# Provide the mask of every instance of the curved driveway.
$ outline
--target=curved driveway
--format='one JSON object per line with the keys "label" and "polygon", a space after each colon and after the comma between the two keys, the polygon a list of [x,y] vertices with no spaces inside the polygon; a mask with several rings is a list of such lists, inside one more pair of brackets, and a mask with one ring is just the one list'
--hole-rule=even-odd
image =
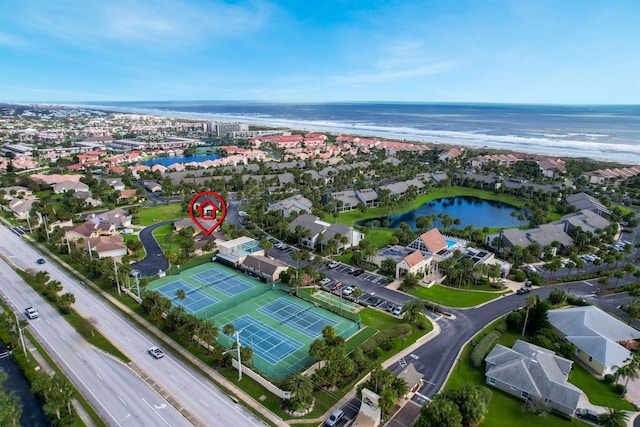
{"label": "curved driveway", "polygon": [[145,248],[146,254],[145,258],[138,262],[131,264],[133,268],[139,271],[142,277],[151,276],[155,275],[160,271],[164,271],[169,267],[169,263],[164,254],[159,244],[153,235],[153,231],[161,226],[174,223],[172,220],[168,220],[146,227],[140,231],[139,236],[140,240]]}

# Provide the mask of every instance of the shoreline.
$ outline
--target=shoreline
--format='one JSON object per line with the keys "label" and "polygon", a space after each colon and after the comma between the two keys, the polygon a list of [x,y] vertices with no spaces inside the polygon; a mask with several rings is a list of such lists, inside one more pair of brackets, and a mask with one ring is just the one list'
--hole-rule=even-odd
{"label": "shoreline", "polygon": [[[581,132],[553,135],[554,129],[541,129],[539,136],[510,135],[495,135],[473,131],[462,131],[419,129],[415,127],[394,127],[371,123],[355,123],[341,122],[337,119],[329,120],[313,120],[287,119],[264,115],[233,114],[209,112],[189,112],[166,109],[80,104],[55,104],[68,108],[80,108],[110,113],[137,114],[180,119],[246,123],[250,125],[308,132],[318,132],[334,135],[357,136],[367,138],[377,138],[412,143],[453,147],[460,147],[477,150],[493,150],[503,153],[518,153],[578,160],[582,159],[605,163],[616,163],[622,165],[640,165],[640,140],[637,147],[629,143],[619,143],[599,142],[594,139],[606,133]],[[566,139],[580,137],[584,139]]]}

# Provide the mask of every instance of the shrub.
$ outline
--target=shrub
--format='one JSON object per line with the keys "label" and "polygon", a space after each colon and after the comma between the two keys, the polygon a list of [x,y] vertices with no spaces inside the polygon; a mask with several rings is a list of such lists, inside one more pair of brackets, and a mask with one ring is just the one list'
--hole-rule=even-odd
{"label": "shrub", "polygon": [[530,278],[532,285],[536,285],[537,286],[541,284],[541,277],[538,275],[532,275]]}
{"label": "shrub", "polygon": [[377,359],[383,356],[384,352],[382,348],[378,347],[373,351],[373,358],[376,359]]}
{"label": "shrub", "polygon": [[553,290],[552,290],[549,296],[549,301],[554,305],[560,304],[564,303],[567,299],[567,294],[564,290],[557,288]]}
{"label": "shrub", "polygon": [[481,286],[481,285],[485,285],[489,284],[489,279],[486,277],[481,277],[478,281],[478,283],[477,284]]}
{"label": "shrub", "polygon": [[518,328],[522,325],[523,321],[523,317],[521,313],[518,311],[514,311],[510,313],[509,314],[506,319],[506,323],[509,329],[514,329]]}
{"label": "shrub", "polygon": [[522,282],[526,280],[526,274],[522,271],[517,271],[514,277],[514,281],[518,282]]}
{"label": "shrub", "polygon": [[411,326],[407,323],[404,323],[397,325],[390,329],[391,330],[386,331],[389,338],[393,339],[401,336],[405,336],[411,333]]}
{"label": "shrub", "polygon": [[615,380],[615,376],[611,374],[606,374],[604,377],[604,382],[607,384],[613,384]]}
{"label": "shrub", "polygon": [[501,321],[503,322],[499,322],[495,327],[495,330],[501,333],[502,333],[506,332],[508,328],[507,325],[506,321]]}
{"label": "shrub", "polygon": [[568,295],[567,298],[567,303],[571,305],[582,306],[590,305],[584,298],[573,296],[575,295]]}
{"label": "shrub", "polygon": [[493,330],[487,334],[480,340],[471,353],[470,358],[471,365],[475,368],[479,369],[482,365],[484,359],[500,336],[500,332]]}
{"label": "shrub", "polygon": [[418,329],[423,330],[423,331],[429,329],[430,324],[429,323],[428,321],[424,320],[420,320],[417,325]]}
{"label": "shrub", "polygon": [[614,384],[613,387],[614,392],[620,395],[620,396],[624,396],[625,395],[627,390],[624,384]]}
{"label": "shrub", "polygon": [[376,348],[381,346],[382,343],[389,340],[388,331],[381,331],[372,337],[362,344],[360,346],[361,350],[366,354],[371,352]]}

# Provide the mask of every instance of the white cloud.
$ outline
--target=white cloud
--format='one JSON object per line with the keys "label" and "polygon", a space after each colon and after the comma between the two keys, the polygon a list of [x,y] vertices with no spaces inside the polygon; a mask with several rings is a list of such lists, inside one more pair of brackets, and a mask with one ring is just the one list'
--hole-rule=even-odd
{"label": "white cloud", "polygon": [[217,1],[206,4],[196,4],[182,0],[116,0],[101,2],[90,2],[75,0],[56,1],[45,4],[31,5],[27,1],[21,21],[33,31],[41,32],[71,44],[97,48],[96,44],[104,42],[117,42],[129,45],[133,43],[147,48],[158,47],[170,49],[205,42],[211,38],[222,37],[227,38],[246,34],[265,24],[273,10],[268,4],[261,1],[251,1],[244,3],[229,4]]}

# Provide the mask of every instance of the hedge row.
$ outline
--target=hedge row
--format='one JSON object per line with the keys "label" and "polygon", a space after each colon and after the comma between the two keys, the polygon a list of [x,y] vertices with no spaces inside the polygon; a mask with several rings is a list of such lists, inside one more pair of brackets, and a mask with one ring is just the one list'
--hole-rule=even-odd
{"label": "hedge row", "polygon": [[493,330],[482,338],[474,348],[470,356],[470,362],[473,367],[478,369],[482,367],[482,364],[484,359],[498,339],[499,339],[501,334],[497,330]]}
{"label": "hedge row", "polygon": [[411,327],[408,323],[404,323],[395,326],[389,330],[379,331],[379,333],[375,335],[359,346],[363,353],[368,353],[379,347],[382,347],[382,345],[392,339],[400,337],[411,333]]}

